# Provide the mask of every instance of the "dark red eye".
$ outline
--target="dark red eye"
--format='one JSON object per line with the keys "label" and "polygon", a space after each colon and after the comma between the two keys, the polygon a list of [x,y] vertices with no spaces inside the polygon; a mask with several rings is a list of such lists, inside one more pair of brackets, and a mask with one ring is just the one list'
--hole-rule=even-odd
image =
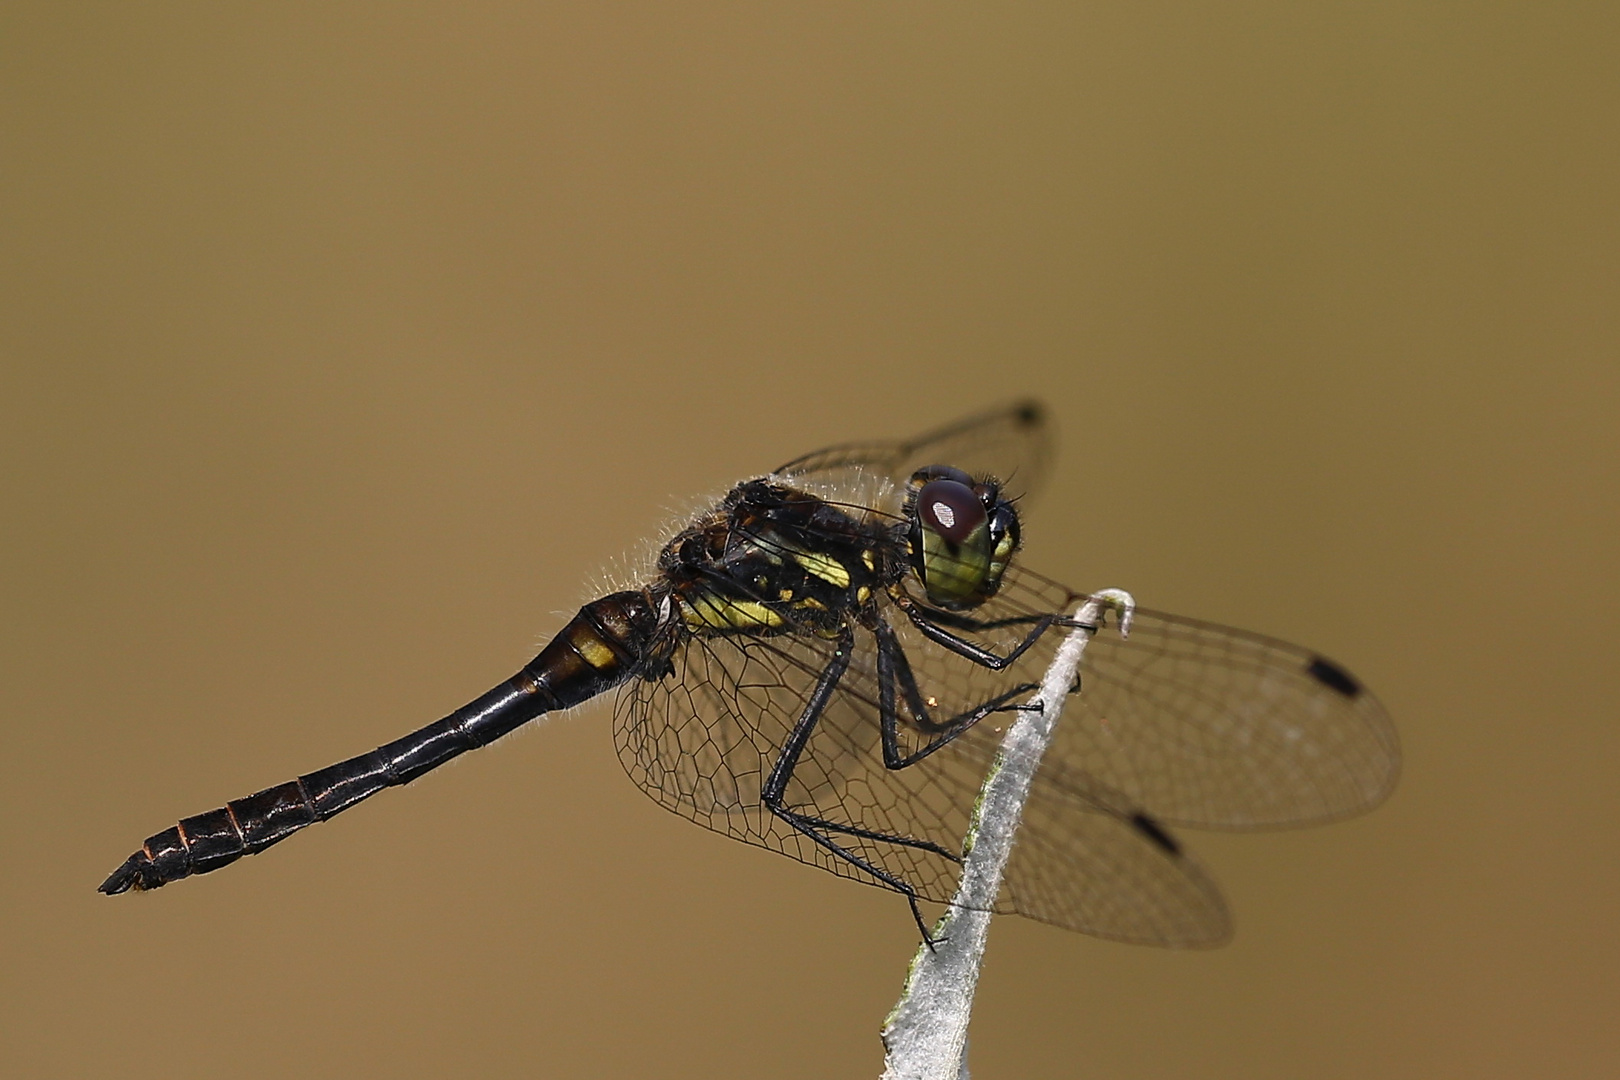
{"label": "dark red eye", "polygon": [[969,485],[952,479],[938,479],[925,484],[917,494],[916,511],[923,524],[953,544],[962,544],[986,519],[986,511],[982,501]]}

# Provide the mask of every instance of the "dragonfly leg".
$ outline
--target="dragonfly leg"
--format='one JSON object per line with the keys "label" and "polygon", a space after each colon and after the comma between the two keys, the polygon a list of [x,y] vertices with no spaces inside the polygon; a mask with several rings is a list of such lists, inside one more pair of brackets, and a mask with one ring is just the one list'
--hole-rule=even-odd
{"label": "dragonfly leg", "polygon": [[[875,878],[892,889],[905,895],[917,926],[925,943],[931,950],[944,939],[932,937],[921,913],[918,894],[915,888],[898,876],[886,871],[832,840],[816,825],[821,820],[796,813],[781,805],[767,802],[767,808],[776,816],[820,846]],[[917,846],[923,845],[919,842],[862,830],[855,835],[867,835],[875,839]],[[960,857],[952,855],[933,844],[930,848],[959,863]],[[851,832],[850,827],[825,823],[827,828],[841,832]]]}
{"label": "dragonfly leg", "polygon": [[[1013,699],[1024,696],[1037,688],[1036,682],[1021,684],[948,720],[934,721],[917,685],[908,658],[887,621],[880,619],[874,629],[878,652],[879,708],[884,765],[891,770],[909,766],[947,745],[990,713],[1023,707],[1008,705]],[[936,737],[912,754],[904,755],[900,752],[898,731],[899,717],[895,692],[898,685],[915,724],[925,732]]]}
{"label": "dragonfly leg", "polygon": [[835,822],[826,819],[799,814],[792,812],[799,823],[819,830],[899,845],[929,852],[959,863],[961,856],[933,842],[890,834],[857,826]]}
{"label": "dragonfly leg", "polygon": [[[898,605],[921,616],[939,627],[978,632],[1015,626],[1033,626],[1044,622],[1058,626],[1083,629],[1095,634],[1109,610],[1115,612],[1120,636],[1128,638],[1136,606],[1133,596],[1124,590],[1109,588],[1094,592],[1089,598],[1095,605],[1089,613],[1092,619],[1052,614],[1043,615],[1027,614],[1010,616],[998,619],[983,619],[973,615],[919,605],[912,599],[903,595],[894,597]],[[1035,633],[1041,632],[1037,625]]]}
{"label": "dragonfly leg", "polygon": [[[932,641],[955,653],[992,670],[1004,670],[1036,643],[1045,632],[1055,625],[1080,625],[1063,616],[1048,614],[1037,617],[1032,628],[1022,641],[1004,656],[975,644],[953,633],[940,624],[939,613],[925,611],[913,602],[908,601],[898,604],[918,630]],[[1086,626],[1094,632],[1097,628]]]}
{"label": "dragonfly leg", "polygon": [[864,838],[921,847],[924,843],[850,826],[842,826],[789,809],[784,803],[785,793],[796,766],[819,719],[850,663],[854,641],[853,629],[846,625],[838,638],[834,656],[818,678],[804,709],[785,742],[776,762],[762,787],[761,800],[767,810],[818,845],[907,897],[914,918],[925,942],[932,949],[938,940],[930,935],[920,909],[916,889],[902,878],[881,868],[833,840],[826,832],[835,831]]}

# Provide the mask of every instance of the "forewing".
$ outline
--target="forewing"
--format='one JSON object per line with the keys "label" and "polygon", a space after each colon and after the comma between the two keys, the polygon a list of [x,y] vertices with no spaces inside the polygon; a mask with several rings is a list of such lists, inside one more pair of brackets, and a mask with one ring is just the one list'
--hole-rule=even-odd
{"label": "forewing", "polygon": [[1002,481],[1014,494],[1025,495],[1039,487],[1052,455],[1052,432],[1043,407],[1036,401],[1019,401],[959,420],[911,439],[844,444],[805,455],[779,467],[775,475],[790,478],[871,470],[903,483],[919,468],[930,465],[951,465],[976,476],[991,475]]}
{"label": "forewing", "polygon": [[1309,825],[1365,812],[1388,796],[1399,774],[1399,747],[1392,723],[1379,701],[1348,670],[1307,649],[1261,635],[1157,612],[1138,610],[1128,640],[1103,632],[1088,646],[1083,667],[1083,708],[1076,717],[1065,716],[1060,752],[1064,761],[1084,760],[1086,769],[1141,802],[1164,820],[1193,827],[1237,829]]}
{"label": "forewing", "polygon": [[[1392,724],[1379,701],[1346,669],[1310,650],[1259,634],[1139,608],[1128,638],[1121,638],[1111,623],[1089,643],[1082,663],[1082,692],[1067,708],[1047,757],[1114,789],[1164,821],[1195,828],[1240,829],[1310,825],[1363,812],[1381,802],[1393,788],[1399,769],[1399,746]],[[995,621],[1052,611],[1072,614],[1085,597],[1030,571],[1014,568],[998,597],[977,614]],[[1058,637],[1050,635],[1018,665],[1043,670]]]}

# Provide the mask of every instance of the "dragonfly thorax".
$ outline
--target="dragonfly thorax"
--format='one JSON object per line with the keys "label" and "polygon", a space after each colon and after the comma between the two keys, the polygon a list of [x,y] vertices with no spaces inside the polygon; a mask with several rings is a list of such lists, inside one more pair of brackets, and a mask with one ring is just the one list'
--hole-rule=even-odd
{"label": "dragonfly thorax", "polygon": [[830,637],[870,604],[874,594],[905,573],[904,563],[895,557],[896,541],[892,524],[861,520],[815,495],[765,478],[739,484],[717,507],[674,538],[661,553],[658,566],[681,607],[681,616],[687,628],[695,632],[781,633],[804,630]]}

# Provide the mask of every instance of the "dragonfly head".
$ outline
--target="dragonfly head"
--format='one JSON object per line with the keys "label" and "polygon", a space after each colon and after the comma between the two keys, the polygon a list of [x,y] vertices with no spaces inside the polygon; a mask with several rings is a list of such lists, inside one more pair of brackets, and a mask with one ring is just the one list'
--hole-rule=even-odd
{"label": "dragonfly head", "polygon": [[975,607],[994,596],[1020,540],[1018,516],[1010,500],[1003,497],[999,483],[990,477],[978,481],[960,469],[937,465],[918,470],[909,481],[905,513],[909,522],[911,563],[927,593],[930,602],[945,609],[957,610]]}

